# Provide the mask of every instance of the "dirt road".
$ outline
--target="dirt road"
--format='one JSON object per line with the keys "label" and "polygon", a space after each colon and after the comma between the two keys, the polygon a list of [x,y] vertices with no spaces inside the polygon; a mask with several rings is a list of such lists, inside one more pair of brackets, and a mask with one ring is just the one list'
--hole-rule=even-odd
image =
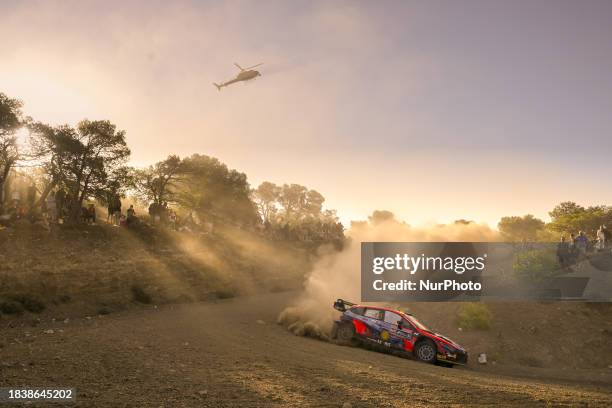
{"label": "dirt road", "polygon": [[542,370],[509,373],[501,367],[489,367],[486,372],[476,368],[442,368],[353,347],[343,347],[312,339],[294,336],[275,323],[278,312],[295,297],[294,292],[218,302],[147,308],[88,318],[50,321],[52,312],[42,316],[41,324],[9,327],[9,320],[0,320],[0,386],[53,386],[76,387],[78,395],[77,407],[296,407],[300,406],[339,407],[348,402],[353,407],[389,407],[489,405],[520,406],[612,406],[612,377],[609,372],[598,370],[568,373],[553,373]]}

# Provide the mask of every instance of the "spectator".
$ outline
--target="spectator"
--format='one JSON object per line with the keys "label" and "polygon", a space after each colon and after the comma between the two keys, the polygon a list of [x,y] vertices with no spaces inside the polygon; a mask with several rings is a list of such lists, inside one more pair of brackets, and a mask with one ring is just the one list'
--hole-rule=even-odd
{"label": "spectator", "polygon": [[57,219],[63,219],[65,207],[65,200],[66,194],[64,190],[60,188],[55,194],[55,199],[57,211]]}
{"label": "spectator", "polygon": [[570,247],[564,236],[562,236],[560,241],[557,246],[557,256],[559,264],[563,268],[569,266],[570,262]]}
{"label": "spectator", "polygon": [[94,204],[89,204],[87,212],[88,214],[88,221],[95,225],[96,222],[96,209]]}
{"label": "spectator", "polygon": [[119,195],[115,195],[114,200],[115,206],[114,204],[113,221],[114,225],[118,226],[120,225],[121,209],[122,205],[121,201],[121,197]]}
{"label": "spectator", "polygon": [[53,193],[51,193],[47,195],[46,200],[46,204],[47,216],[51,222],[55,222],[57,218],[57,213],[56,202],[55,197]]}
{"label": "spectator", "polygon": [[135,210],[133,207],[133,205],[130,205],[129,209],[127,211],[127,216],[126,225],[128,225],[128,226],[136,222],[136,215]]}
{"label": "spectator", "polygon": [[585,254],[587,249],[588,243],[588,239],[583,231],[579,231],[578,235],[575,239],[577,248],[581,254]]}

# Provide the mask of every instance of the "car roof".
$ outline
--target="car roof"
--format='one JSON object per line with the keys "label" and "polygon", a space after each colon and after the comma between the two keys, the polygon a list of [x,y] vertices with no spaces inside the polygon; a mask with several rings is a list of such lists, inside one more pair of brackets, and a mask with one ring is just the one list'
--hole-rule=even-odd
{"label": "car roof", "polygon": [[374,309],[392,312],[402,315],[407,316],[411,316],[411,314],[399,310],[383,307],[374,306],[362,305],[355,305],[350,307],[350,309],[355,308],[363,308]]}

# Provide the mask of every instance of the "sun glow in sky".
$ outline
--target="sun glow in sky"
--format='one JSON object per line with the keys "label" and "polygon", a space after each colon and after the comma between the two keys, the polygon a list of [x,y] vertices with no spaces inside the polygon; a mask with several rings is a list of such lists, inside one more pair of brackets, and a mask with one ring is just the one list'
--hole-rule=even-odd
{"label": "sun glow in sky", "polygon": [[[109,119],[126,131],[135,166],[149,164],[172,154],[206,153],[246,173],[253,187],[263,181],[304,184],[321,192],[344,221],[364,218],[375,209],[387,209],[411,223],[472,219],[495,225],[501,216],[531,213],[545,218],[548,210],[562,200],[573,200],[585,205],[611,203],[612,192],[601,175],[609,173],[612,123],[612,4],[594,0],[584,2],[560,1],[517,2],[499,1],[373,2],[249,1],[207,2],[183,1],[61,2],[0,0],[0,37],[7,40],[0,49],[0,91],[24,101],[26,114],[53,124],[74,124],[81,119]],[[237,73],[233,62],[248,66],[263,62],[261,79],[216,91],[212,83],[230,79]]]}

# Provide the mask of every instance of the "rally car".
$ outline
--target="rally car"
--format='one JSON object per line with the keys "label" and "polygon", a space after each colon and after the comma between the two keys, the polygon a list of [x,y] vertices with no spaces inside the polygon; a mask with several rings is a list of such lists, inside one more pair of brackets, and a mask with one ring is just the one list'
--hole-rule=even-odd
{"label": "rally car", "polygon": [[429,329],[412,315],[402,311],[380,307],[359,305],[338,298],[333,307],[342,313],[340,319],[334,322],[331,338],[342,344],[346,344],[357,341],[363,344],[377,346],[388,351],[411,356],[423,362],[450,366],[467,364],[468,355],[464,348],[448,338]]}

